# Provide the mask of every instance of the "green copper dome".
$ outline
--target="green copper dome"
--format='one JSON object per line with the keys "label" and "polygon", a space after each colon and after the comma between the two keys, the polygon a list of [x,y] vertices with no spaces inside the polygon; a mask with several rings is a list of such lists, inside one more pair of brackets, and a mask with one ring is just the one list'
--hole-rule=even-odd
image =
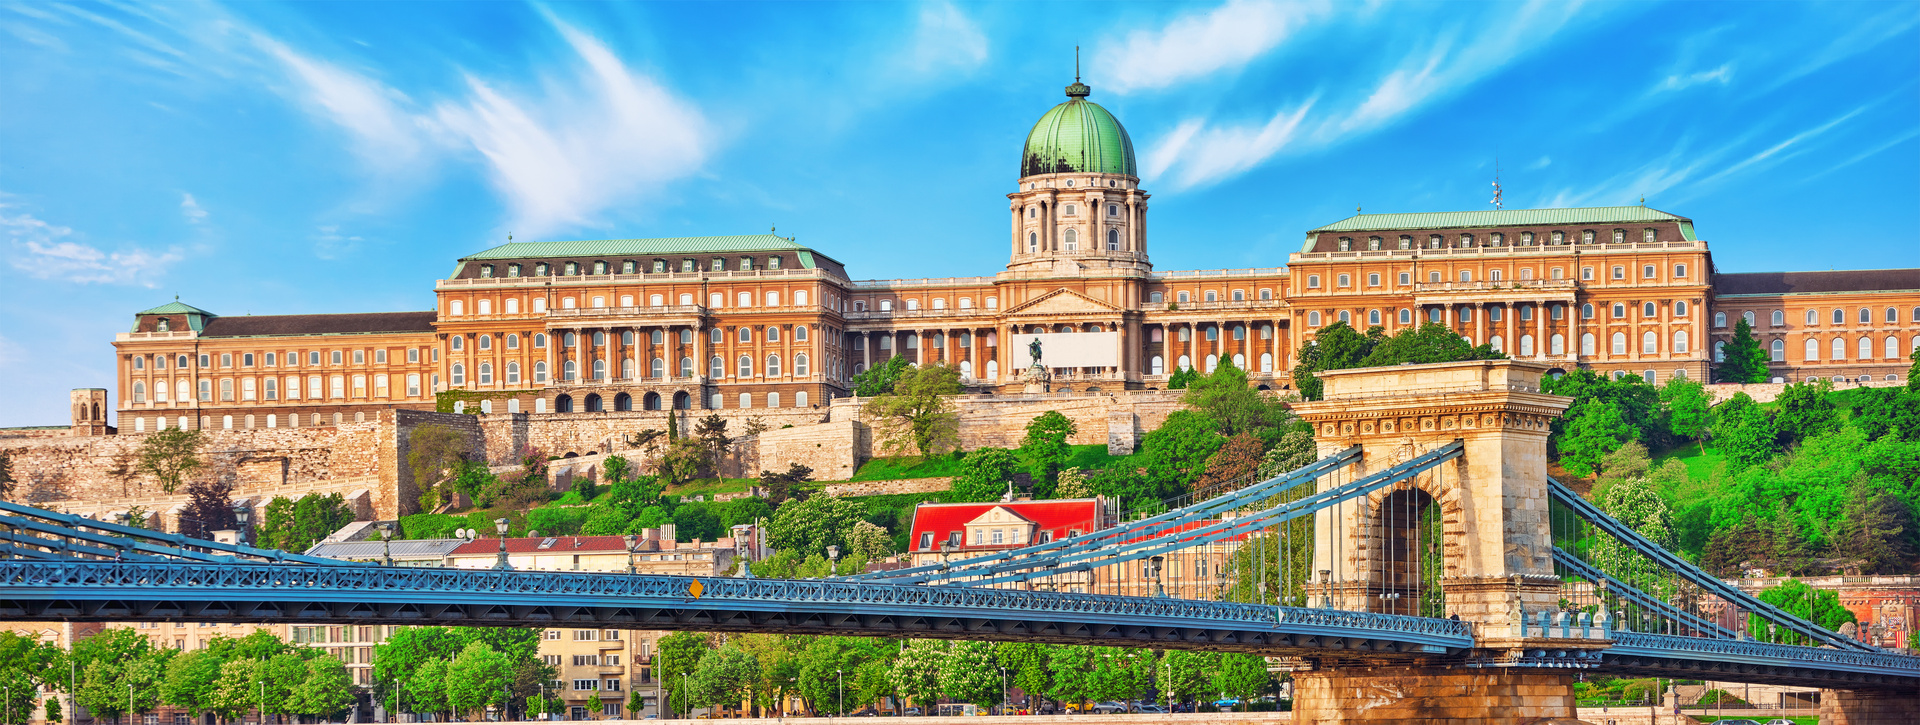
{"label": "green copper dome", "polygon": [[1034,126],[1025,145],[1021,162],[1021,177],[1043,174],[1081,172],[1138,176],[1134,150],[1127,132],[1113,115],[1101,106],[1086,100],[1091,88],[1077,81],[1065,90],[1070,99],[1047,112]]}

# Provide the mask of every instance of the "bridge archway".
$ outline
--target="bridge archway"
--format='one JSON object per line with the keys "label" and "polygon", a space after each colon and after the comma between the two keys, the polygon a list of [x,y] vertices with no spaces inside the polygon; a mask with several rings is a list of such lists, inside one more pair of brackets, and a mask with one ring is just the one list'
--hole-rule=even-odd
{"label": "bridge archway", "polygon": [[1372,536],[1379,544],[1371,569],[1367,609],[1374,612],[1443,618],[1448,615],[1443,584],[1446,568],[1446,540],[1461,533],[1445,531],[1442,502],[1422,487],[1404,485],[1376,497],[1370,511]]}

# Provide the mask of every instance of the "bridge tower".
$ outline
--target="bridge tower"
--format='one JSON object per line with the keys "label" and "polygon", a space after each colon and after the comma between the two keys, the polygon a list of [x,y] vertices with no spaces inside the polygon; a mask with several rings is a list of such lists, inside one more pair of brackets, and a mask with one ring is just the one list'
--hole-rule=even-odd
{"label": "bridge tower", "polygon": [[1295,721],[1303,724],[1444,722],[1525,723],[1549,717],[1573,717],[1572,670],[1552,667],[1551,658],[1573,651],[1604,648],[1604,642],[1536,636],[1552,633],[1522,625],[1558,608],[1559,581],[1554,572],[1546,469],[1548,426],[1572,400],[1539,392],[1546,365],[1501,360],[1402,366],[1325,372],[1325,400],[1295,406],[1302,418],[1314,425],[1321,456],[1359,444],[1363,457],[1345,477],[1349,481],[1458,440],[1465,444],[1462,457],[1358,501],[1321,510],[1315,517],[1315,567],[1308,595],[1313,606],[1442,617],[1456,616],[1473,624],[1476,648],[1462,657],[1356,667],[1354,660],[1309,662],[1296,676]]}

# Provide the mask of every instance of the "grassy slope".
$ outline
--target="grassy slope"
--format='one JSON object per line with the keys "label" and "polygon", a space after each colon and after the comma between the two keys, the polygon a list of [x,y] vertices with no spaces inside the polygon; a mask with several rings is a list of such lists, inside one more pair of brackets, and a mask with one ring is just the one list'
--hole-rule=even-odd
{"label": "grassy slope", "polygon": [[[872,481],[956,476],[961,470],[961,455],[944,455],[928,459],[917,457],[883,457],[871,459],[862,465],[851,480],[856,481]],[[1104,466],[1121,458],[1109,454],[1104,444],[1071,446],[1072,452],[1066,467],[1092,468]]]}

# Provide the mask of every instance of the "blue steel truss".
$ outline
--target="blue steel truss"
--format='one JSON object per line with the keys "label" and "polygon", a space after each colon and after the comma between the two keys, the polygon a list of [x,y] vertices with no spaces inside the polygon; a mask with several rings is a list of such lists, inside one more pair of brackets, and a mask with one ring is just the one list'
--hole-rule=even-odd
{"label": "blue steel truss", "polygon": [[1623,582],[1556,546],[1553,551],[1554,561],[1578,576],[1605,588],[1617,596],[1674,620],[1685,626],[1720,638],[1737,639],[1738,635],[1710,621],[1668,603],[1635,587]]}
{"label": "blue steel truss", "polygon": [[332,566],[176,562],[0,561],[0,619],[28,621],[241,621],[245,622],[610,627],[980,639],[1269,652],[1446,655],[1473,645],[1467,625],[1459,621],[1339,610],[1289,608],[1229,602],[939,586],[910,586],[824,580],[785,580],[389,567],[359,564]]}

